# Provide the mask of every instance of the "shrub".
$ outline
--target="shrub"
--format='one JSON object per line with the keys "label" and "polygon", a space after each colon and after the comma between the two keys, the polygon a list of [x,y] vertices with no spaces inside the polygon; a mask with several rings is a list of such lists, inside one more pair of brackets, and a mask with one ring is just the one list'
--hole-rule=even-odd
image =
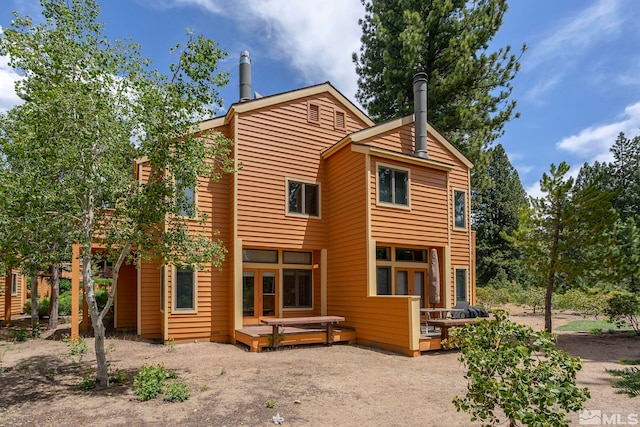
{"label": "shrub", "polygon": [[510,298],[509,293],[506,289],[489,287],[478,287],[476,290],[476,296],[478,304],[483,307],[489,310],[494,307],[503,305],[510,302]]}
{"label": "shrub", "polygon": [[[630,397],[640,396],[640,368],[634,366],[634,367],[627,368],[620,370],[616,369],[610,370],[606,370],[610,375],[616,377],[616,379],[612,380],[612,386],[617,389],[615,393],[622,394],[626,394]],[[627,360],[623,359],[619,362],[623,364],[640,365],[640,360]]]}
{"label": "shrub", "polygon": [[11,337],[11,341],[15,341],[19,342],[26,341],[29,337],[29,333],[26,327],[19,327],[21,328],[16,328],[12,330],[10,335]]}
{"label": "shrub", "polygon": [[591,316],[595,316],[596,318],[604,312],[608,297],[609,296],[600,292],[591,292],[581,289],[575,288],[567,291],[563,294],[557,295],[555,303],[556,307],[561,310],[570,310],[584,317]]}
{"label": "shrub", "polygon": [[106,305],[109,295],[105,290],[99,289],[101,290],[94,291],[94,294],[98,308],[98,310],[102,310]]}
{"label": "shrub", "polygon": [[165,400],[172,402],[181,402],[186,400],[190,397],[191,389],[189,385],[185,382],[176,380],[168,383],[164,388]]}
{"label": "shrub", "polygon": [[614,323],[619,327],[629,324],[632,328],[636,335],[640,335],[640,319],[638,315],[640,311],[640,299],[634,294],[627,292],[615,292],[610,299],[608,299],[605,307],[604,312],[608,317],[610,321]]}
{"label": "shrub", "polygon": [[174,371],[165,369],[162,363],[155,365],[143,365],[141,369],[134,378],[134,391],[141,401],[146,401],[156,397],[162,390],[165,379],[176,378],[176,375]]}
{"label": "shrub", "polygon": [[541,309],[544,307],[545,289],[538,287],[532,287],[523,291],[521,299],[523,304],[528,306],[532,308],[534,314],[536,313],[536,309]]}
{"label": "shrub", "polygon": [[579,410],[590,395],[588,389],[576,387],[576,372],[582,368],[581,360],[570,356],[565,352],[556,348],[553,335],[544,331],[535,331],[530,327],[511,322],[503,310],[498,310],[493,320],[481,320],[475,324],[452,329],[447,347],[460,347],[459,359],[468,369],[464,377],[468,380],[466,397],[454,397],[453,402],[457,410],[468,412],[473,422],[479,420],[485,425],[496,425],[501,422],[495,412],[499,407],[506,416],[510,425],[518,425],[567,426],[566,413]]}
{"label": "shrub", "polygon": [[61,295],[67,292],[70,292],[71,288],[71,280],[69,279],[59,279],[59,294]]}
{"label": "shrub", "polygon": [[[50,306],[50,300],[48,296],[39,301],[38,311],[38,315],[40,318],[49,316]],[[27,299],[23,308],[24,312],[30,315],[31,313],[31,299]]]}

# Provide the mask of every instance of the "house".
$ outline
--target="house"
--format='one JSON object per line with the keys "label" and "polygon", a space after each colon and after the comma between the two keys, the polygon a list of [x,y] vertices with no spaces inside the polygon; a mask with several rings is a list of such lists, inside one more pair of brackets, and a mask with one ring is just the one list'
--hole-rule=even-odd
{"label": "house", "polygon": [[13,269],[5,277],[4,284],[0,288],[0,318],[3,322],[4,326],[8,324],[7,319],[10,321],[12,317],[20,315],[26,301],[27,294],[26,277],[21,274],[19,270]]}
{"label": "house", "polygon": [[[470,162],[426,121],[426,80],[418,78],[415,86],[425,100],[412,115],[377,125],[329,83],[251,100],[250,82],[244,76],[250,59],[244,51],[241,60],[241,101],[232,105],[225,115],[200,123],[200,130],[220,132],[235,142],[233,156],[238,172],[215,182],[201,176],[192,201],[208,215],[208,222],[199,230],[223,241],[228,253],[221,270],[193,271],[143,260],[137,267],[125,266],[120,278],[115,303],[115,327],[134,330],[143,337],[180,341],[199,340],[230,343],[243,342],[242,329],[268,318],[333,315],[344,316],[344,325],[354,329],[356,342],[411,355],[440,346],[439,340],[421,335],[421,308],[429,306],[427,280],[432,248],[437,255],[442,300],[435,307],[452,307],[458,301],[475,302],[475,237],[470,226]],[[143,182],[149,177],[150,167],[143,159],[135,164],[136,177]]]}

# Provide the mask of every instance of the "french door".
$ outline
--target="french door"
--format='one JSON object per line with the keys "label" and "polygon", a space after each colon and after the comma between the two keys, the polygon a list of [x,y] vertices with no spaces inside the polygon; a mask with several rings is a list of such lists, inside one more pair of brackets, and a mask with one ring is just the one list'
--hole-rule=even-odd
{"label": "french door", "polygon": [[424,269],[396,268],[396,295],[413,295],[420,296],[420,307],[425,308],[426,282],[426,270]]}
{"label": "french door", "polygon": [[243,324],[255,324],[259,323],[261,317],[278,317],[279,313],[278,270],[260,269],[243,269],[243,293],[242,297],[243,307]]}

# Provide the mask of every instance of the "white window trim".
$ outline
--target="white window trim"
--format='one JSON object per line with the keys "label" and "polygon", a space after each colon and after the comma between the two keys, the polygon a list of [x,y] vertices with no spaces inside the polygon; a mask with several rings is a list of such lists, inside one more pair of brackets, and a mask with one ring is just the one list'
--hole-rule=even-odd
{"label": "white window trim", "polygon": [[171,294],[172,304],[172,314],[197,314],[198,302],[198,272],[195,268],[193,271],[193,281],[192,285],[194,289],[194,308],[192,309],[176,308],[177,300],[177,273],[178,267],[173,266],[172,281],[172,290]]}
{"label": "white window trim", "polygon": [[[12,273],[11,291],[11,295],[13,296],[17,296],[18,294],[18,274],[16,273]],[[14,290],[14,286],[15,288],[15,293]]]}
{"label": "white window trim", "polygon": [[465,288],[466,294],[464,297],[464,301],[470,301],[469,289],[470,283],[469,271],[469,267],[465,266],[455,266],[454,269],[453,285],[454,289],[454,304],[461,300],[458,300],[457,287],[457,270],[461,270],[465,271]]}
{"label": "white window trim", "polygon": [[[395,165],[380,162],[376,162],[375,172],[376,186],[376,205],[383,207],[389,207],[397,209],[411,210],[411,170],[407,168],[402,167]],[[388,202],[380,201],[380,195],[379,170],[381,167],[405,172],[407,173],[407,203],[406,205]]]}
{"label": "white window trim", "polygon": [[[290,217],[318,219],[322,219],[322,186],[320,182],[296,178],[285,178],[285,204],[284,208],[285,212],[285,216]],[[316,185],[318,188],[318,215],[311,215],[303,213],[289,212],[289,183],[291,182],[301,183],[305,184]]]}
{"label": "white window trim", "polygon": [[[457,188],[453,188],[452,199],[452,211],[453,229],[460,231],[466,231],[468,227],[467,228],[468,220],[468,203],[467,191],[462,189]],[[460,227],[456,225],[455,213],[456,209],[456,192],[460,192],[464,194],[464,204],[465,202],[464,211],[464,226]]]}

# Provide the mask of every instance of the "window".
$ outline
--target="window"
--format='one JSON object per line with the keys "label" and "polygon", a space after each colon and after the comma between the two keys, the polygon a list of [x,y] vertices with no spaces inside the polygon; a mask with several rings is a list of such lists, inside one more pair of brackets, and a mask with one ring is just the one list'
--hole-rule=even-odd
{"label": "window", "polygon": [[425,250],[416,249],[400,248],[396,248],[396,261],[422,262],[425,263],[427,262],[427,251]]}
{"label": "window", "polygon": [[378,196],[379,202],[399,205],[408,206],[408,190],[409,174],[408,170],[403,170],[395,169],[384,166],[378,166]]}
{"label": "window", "polygon": [[377,295],[392,295],[391,271],[391,267],[382,267],[378,266],[376,270],[376,277]]}
{"label": "window", "polygon": [[16,296],[18,292],[18,276],[16,273],[12,273],[11,284],[11,294],[12,296]]}
{"label": "window", "polygon": [[192,186],[188,186],[181,181],[176,179],[176,202],[178,206],[178,211],[180,216],[191,217],[195,216],[195,188]]}
{"label": "window", "polygon": [[391,261],[391,248],[389,247],[376,247],[376,260]]}
{"label": "window", "polygon": [[467,301],[467,269],[461,268],[455,268],[455,277],[456,297],[456,301]]}
{"label": "window", "polygon": [[334,121],[334,128],[340,130],[345,130],[346,128],[346,122],[345,113],[342,111],[335,110]]}
{"label": "window", "polygon": [[283,264],[297,264],[312,265],[312,252],[299,252],[283,251]]}
{"label": "window", "polygon": [[287,181],[288,193],[288,214],[298,214],[319,217],[319,185],[309,183],[293,181]]}
{"label": "window", "polygon": [[268,263],[278,263],[278,251],[274,250],[245,249],[243,249],[243,262]]}
{"label": "window", "polygon": [[194,270],[190,269],[186,269],[176,268],[174,296],[174,306],[176,311],[187,310],[196,310],[196,274]]}
{"label": "window", "polygon": [[283,269],[283,308],[312,308],[312,270],[292,269]]}
{"label": "window", "polygon": [[465,207],[466,193],[463,191],[459,191],[455,190],[454,193],[454,228],[466,228],[466,211]]}
{"label": "window", "polygon": [[319,124],[320,122],[320,106],[317,104],[309,103],[308,106],[308,121],[310,122]]}

